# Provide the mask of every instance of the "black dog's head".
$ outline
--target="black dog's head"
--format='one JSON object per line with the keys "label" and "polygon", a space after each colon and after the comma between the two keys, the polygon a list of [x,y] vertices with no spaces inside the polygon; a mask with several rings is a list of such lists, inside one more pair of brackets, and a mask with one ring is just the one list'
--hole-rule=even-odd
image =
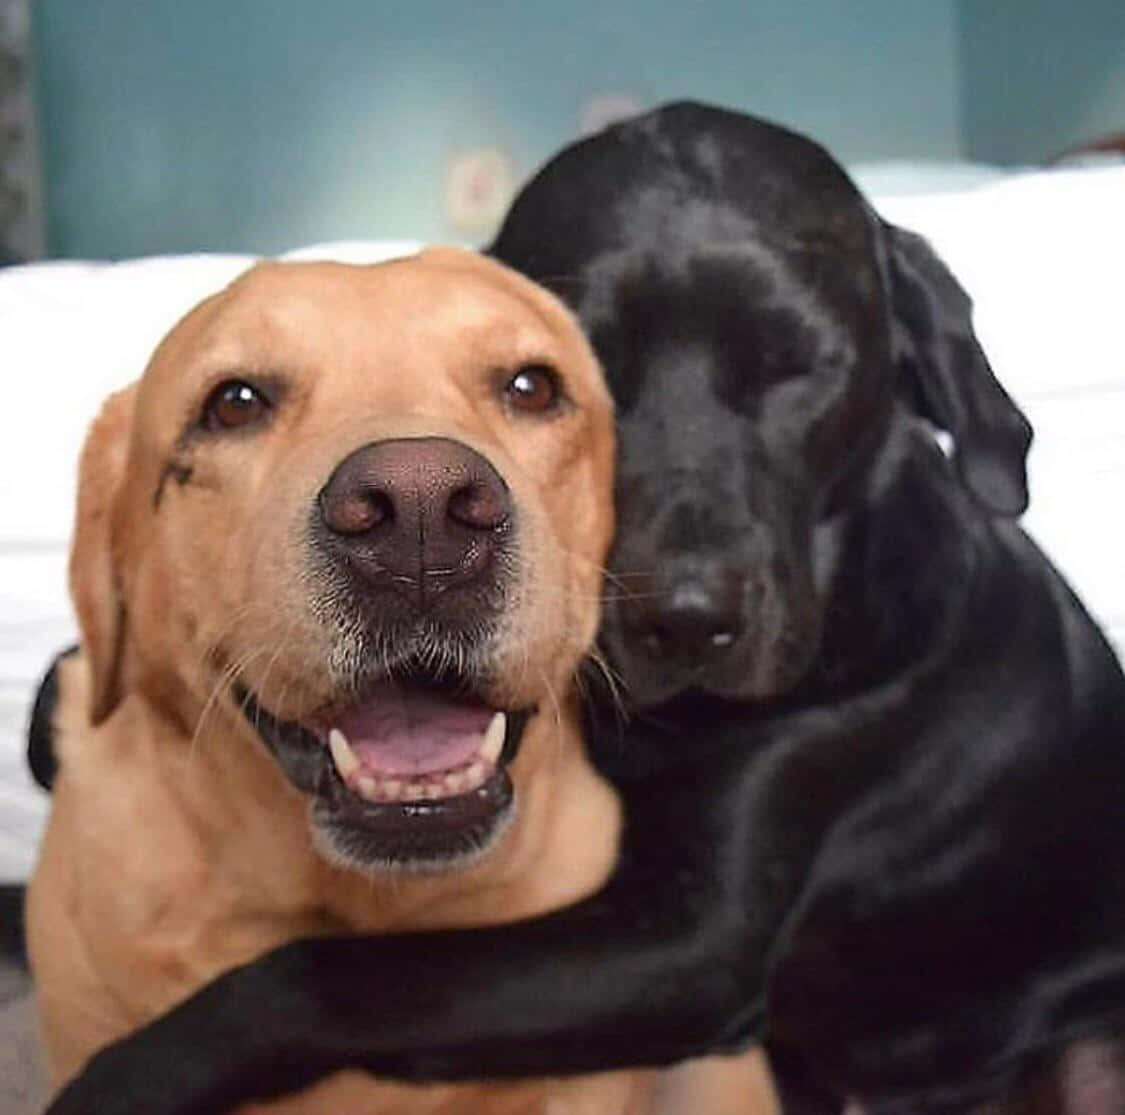
{"label": "black dog's head", "polygon": [[951,433],[956,472],[986,512],[1018,515],[1025,503],[1023,462],[1031,432],[994,377],[972,333],[970,300],[922,239],[879,220],[829,154],[805,138],[754,118],[694,104],[676,103],[564,149],[521,191],[490,252],[554,290],[576,310],[605,368],[619,411],[618,524],[601,638],[635,705],[651,705],[691,688],[741,700],[785,694],[805,675],[818,652],[828,591],[838,564],[839,521],[867,493],[869,477],[895,423],[926,421]]}

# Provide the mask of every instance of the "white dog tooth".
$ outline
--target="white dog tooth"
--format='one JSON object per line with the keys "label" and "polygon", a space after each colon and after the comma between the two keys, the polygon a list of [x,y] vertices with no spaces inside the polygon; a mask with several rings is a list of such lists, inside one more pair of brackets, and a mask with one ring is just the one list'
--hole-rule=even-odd
{"label": "white dog tooth", "polygon": [[506,713],[499,711],[494,714],[486,730],[479,755],[493,765],[498,761],[503,748],[506,732]]}
{"label": "white dog tooth", "polygon": [[411,780],[403,788],[401,796],[406,800],[419,800],[425,797],[427,792],[425,785],[421,782]]}
{"label": "white dog tooth", "polygon": [[331,728],[328,737],[328,744],[335,765],[342,778],[346,781],[360,768],[361,764],[351,747],[344,733],[336,728]]}
{"label": "white dog tooth", "polygon": [[374,801],[378,800],[379,792],[379,785],[374,777],[366,775],[361,775],[356,779],[355,786],[357,791],[361,796],[370,801]]}
{"label": "white dog tooth", "polygon": [[466,790],[472,789],[482,784],[485,780],[488,768],[483,761],[477,760],[468,767],[463,776],[465,780],[465,786]]}
{"label": "white dog tooth", "polygon": [[442,787],[447,795],[456,795],[464,792],[468,787],[467,782],[466,773],[462,771],[455,771],[445,775],[442,781]]}
{"label": "white dog tooth", "polygon": [[382,794],[387,798],[396,800],[402,796],[403,784],[401,780],[395,779],[388,779],[381,782],[380,787]]}

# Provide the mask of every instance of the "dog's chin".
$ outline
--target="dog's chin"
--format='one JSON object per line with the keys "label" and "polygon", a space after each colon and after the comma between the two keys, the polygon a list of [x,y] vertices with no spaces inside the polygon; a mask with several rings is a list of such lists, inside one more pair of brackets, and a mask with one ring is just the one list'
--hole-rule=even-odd
{"label": "dog's chin", "polygon": [[514,816],[516,801],[511,778],[505,770],[497,769],[477,790],[443,799],[424,798],[417,801],[388,804],[367,802],[346,789],[314,798],[311,821],[315,844],[326,860],[348,869],[371,873],[440,873],[468,868],[487,856]]}
{"label": "dog's chin", "polygon": [[694,662],[679,661],[669,656],[650,655],[633,640],[623,640],[607,630],[605,640],[611,664],[620,679],[622,692],[628,705],[643,710],[662,705],[688,694],[704,695],[737,702],[766,703],[783,698],[799,686],[808,674],[819,649],[820,625],[811,624],[800,631],[787,630],[778,638],[755,640],[744,637],[719,654]]}
{"label": "dog's chin", "polygon": [[236,681],[233,697],[292,785],[311,797],[311,826],[318,851],[333,864],[364,872],[397,871],[433,872],[463,869],[487,855],[515,814],[515,792],[507,768],[516,754],[533,709],[494,708],[462,678],[413,676],[383,680],[368,687],[358,702],[326,704],[317,714],[298,720],[283,720],[264,708],[253,691]]}

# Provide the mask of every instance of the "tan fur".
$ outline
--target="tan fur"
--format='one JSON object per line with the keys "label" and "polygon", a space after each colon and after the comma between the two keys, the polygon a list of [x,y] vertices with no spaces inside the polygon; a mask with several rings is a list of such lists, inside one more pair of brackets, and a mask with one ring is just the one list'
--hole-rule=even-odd
{"label": "tan fur", "polygon": [[[73,1075],[93,1051],[173,1005],[222,970],[300,935],[499,923],[562,906],[596,889],[612,866],[619,826],[618,800],[585,759],[576,724],[572,676],[596,629],[600,570],[611,532],[612,412],[594,358],[566,311],[551,296],[500,266],[466,253],[434,249],[414,259],[368,268],[308,264],[261,266],[191,312],[162,342],[139,384],[110,398],[91,430],[82,458],[71,579],[84,650],[63,667],[57,745],[60,768],[49,824],[29,896],[28,927],[48,1057],[56,1084]],[[506,478],[520,513],[520,586],[499,647],[497,705],[539,704],[511,772],[519,803],[515,822],[479,863],[435,874],[370,875],[332,865],[317,852],[310,834],[307,799],[292,787],[235,707],[228,688],[234,669],[278,716],[305,716],[333,694],[348,648],[324,623],[301,534],[310,505],[335,464],[355,448],[381,437],[453,436],[483,453]],[[596,1115],[656,1110],[755,1112],[767,1087],[756,1059],[699,1063],[680,1074],[626,1073],[505,1085],[415,1088],[342,1072],[297,1097],[251,1109],[294,1115],[433,1113]],[[284,376],[288,391],[268,433],[185,446],[183,432],[215,384],[229,377]],[[547,423],[514,418],[495,403],[495,375],[530,361],[551,362],[563,375],[574,411]],[[186,485],[167,473],[170,461],[192,470]]]}

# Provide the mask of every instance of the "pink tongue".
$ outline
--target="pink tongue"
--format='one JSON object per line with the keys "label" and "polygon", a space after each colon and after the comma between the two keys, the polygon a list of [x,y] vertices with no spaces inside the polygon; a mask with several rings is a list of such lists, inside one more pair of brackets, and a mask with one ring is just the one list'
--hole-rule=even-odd
{"label": "pink tongue", "polygon": [[364,766],[375,773],[386,776],[423,774],[452,769],[470,762],[480,747],[482,737],[494,712],[484,705],[459,703],[388,682],[381,685],[368,701],[339,715],[333,725],[341,730]]}

